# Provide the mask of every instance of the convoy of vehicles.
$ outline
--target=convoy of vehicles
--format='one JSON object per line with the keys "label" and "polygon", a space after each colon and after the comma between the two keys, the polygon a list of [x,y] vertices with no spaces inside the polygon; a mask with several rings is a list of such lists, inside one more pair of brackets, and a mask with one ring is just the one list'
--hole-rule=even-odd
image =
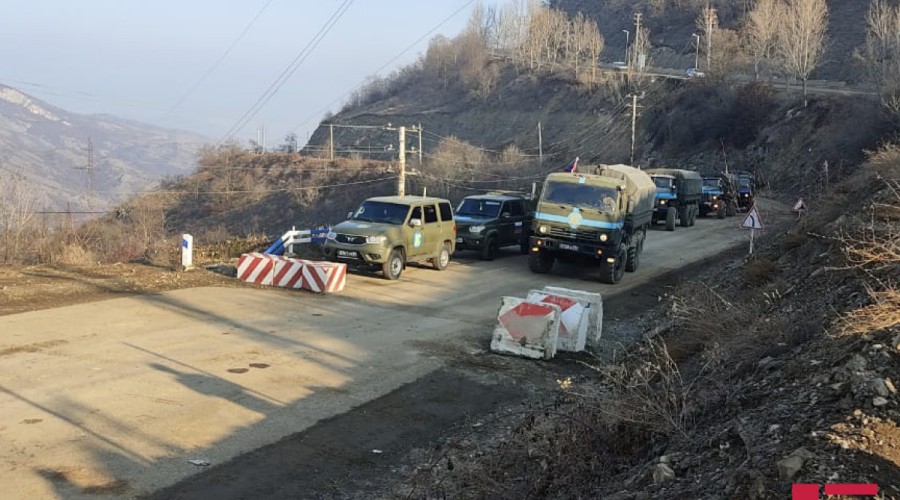
{"label": "convoy of vehicles", "polygon": [[606,283],[617,283],[623,278],[625,271],[636,271],[648,229],[651,222],[656,188],[651,178],[641,170],[626,165],[597,165],[590,174],[553,173],[546,178],[533,221],[534,235],[530,238],[529,267],[535,273],[549,273],[556,259],[586,263],[600,263],[600,280]]}
{"label": "convoy of vehicles", "polygon": [[475,251],[482,260],[494,260],[502,247],[517,246],[523,254],[528,254],[528,266],[534,273],[549,273],[557,260],[599,267],[600,281],[612,284],[620,282],[626,273],[637,270],[649,227],[663,220],[667,231],[674,231],[676,219],[682,227],[694,226],[697,217],[714,213],[720,218],[737,213],[738,208],[749,208],[753,202],[753,178],[751,173],[704,175],[689,170],[657,168],[644,171],[630,166],[601,164],[585,169],[586,173],[564,172],[552,173],[546,177],[537,200],[526,192],[498,191],[465,197],[454,210],[447,199],[419,196],[387,196],[366,199],[345,221],[330,229],[323,247],[325,258],[359,268],[380,269],[386,279],[397,280],[409,262],[428,263],[437,270],[445,270],[454,251]]}
{"label": "convoy of vehicles", "polygon": [[703,183],[700,175],[693,171],[686,170],[657,168],[644,171],[653,179],[656,186],[656,191],[652,222],[665,221],[666,230],[671,231],[675,229],[676,217],[682,227],[693,226],[698,215]]}
{"label": "convoy of vehicles", "polygon": [[527,194],[513,192],[493,192],[483,195],[470,196],[463,199],[456,210],[457,235],[456,240],[457,250],[473,250],[478,252],[482,260],[494,260],[500,248],[510,246],[518,246],[523,254],[527,253],[529,236],[534,210],[533,202]]}

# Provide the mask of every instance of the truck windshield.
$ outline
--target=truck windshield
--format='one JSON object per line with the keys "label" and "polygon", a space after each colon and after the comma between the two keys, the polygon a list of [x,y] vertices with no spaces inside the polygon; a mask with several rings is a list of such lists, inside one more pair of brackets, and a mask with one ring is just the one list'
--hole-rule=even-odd
{"label": "truck windshield", "polygon": [[501,201],[478,199],[464,199],[456,211],[457,215],[491,218],[497,217],[500,211],[501,205]]}
{"label": "truck windshield", "polygon": [[365,201],[357,210],[353,215],[352,220],[399,225],[404,223],[410,206],[391,203],[371,201]]}
{"label": "truck windshield", "polygon": [[710,187],[719,187],[719,179],[717,178],[702,178],[703,186]]}
{"label": "truck windshield", "polygon": [[558,182],[550,181],[545,186],[542,201],[609,211],[616,209],[617,191],[612,188],[568,182]]}
{"label": "truck windshield", "polygon": [[663,188],[667,189],[671,188],[674,179],[666,177],[652,177],[653,180],[657,188]]}
{"label": "truck windshield", "polygon": [[751,183],[750,179],[746,178],[739,178],[738,183],[740,188],[749,188],[751,187]]}

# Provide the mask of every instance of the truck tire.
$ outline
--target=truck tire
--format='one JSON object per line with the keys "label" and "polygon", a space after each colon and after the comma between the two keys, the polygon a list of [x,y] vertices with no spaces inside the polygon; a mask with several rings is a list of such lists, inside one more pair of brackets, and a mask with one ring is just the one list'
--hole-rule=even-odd
{"label": "truck tire", "polygon": [[540,251],[538,252],[530,252],[528,258],[529,267],[532,272],[540,274],[547,274],[551,269],[555,260],[553,256]]}
{"label": "truck tire", "polygon": [[725,211],[727,216],[731,217],[737,215],[738,211],[738,205],[736,201],[737,200],[730,200],[726,205],[726,209]]}
{"label": "truck tire", "polygon": [[717,210],[717,218],[720,219],[724,219],[726,216],[726,211],[724,205],[721,205]]}
{"label": "truck tire", "polygon": [[625,267],[625,271],[630,272],[634,272],[638,269],[640,260],[640,256],[642,252],[643,240],[632,246],[629,246],[627,251]]}
{"label": "truck tire", "polygon": [[615,284],[621,281],[624,276],[627,257],[627,253],[625,247],[620,247],[615,263],[611,264],[605,262],[601,265],[600,274],[600,281],[607,284]]}
{"label": "truck tire", "polygon": [[666,218],[666,225],[665,227],[667,231],[675,231],[675,224],[677,212],[674,207],[669,207],[667,211]]}
{"label": "truck tire", "polygon": [[444,270],[448,267],[450,260],[450,243],[445,242],[441,247],[438,253],[432,260],[432,265],[434,269],[440,271]]}
{"label": "truck tire", "polygon": [[690,224],[690,215],[691,211],[689,206],[685,206],[680,209],[678,214],[679,216],[679,223],[681,227],[688,227]]}
{"label": "truck tire", "polygon": [[491,236],[486,239],[484,244],[482,248],[480,256],[481,260],[489,261],[493,261],[496,257],[499,250],[499,243],[497,237]]}
{"label": "truck tire", "polygon": [[382,265],[382,270],[384,278],[390,280],[395,280],[399,279],[404,267],[404,259],[402,250],[400,248],[396,248],[390,253],[389,257]]}
{"label": "truck tire", "polygon": [[690,214],[689,219],[689,226],[694,226],[699,212],[699,207],[695,205],[692,205],[689,209]]}

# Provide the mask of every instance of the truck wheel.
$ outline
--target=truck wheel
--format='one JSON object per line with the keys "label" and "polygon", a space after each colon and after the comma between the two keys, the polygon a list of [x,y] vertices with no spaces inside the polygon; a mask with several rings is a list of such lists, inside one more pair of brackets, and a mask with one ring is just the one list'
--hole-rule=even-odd
{"label": "truck wheel", "polygon": [[404,268],[404,259],[402,250],[398,248],[393,250],[387,260],[382,265],[382,271],[385,279],[392,280],[398,280]]}
{"label": "truck wheel", "polygon": [[670,207],[667,212],[666,217],[666,231],[675,231],[675,224],[677,212],[674,207]]}
{"label": "truck wheel", "polygon": [[635,272],[639,266],[640,256],[642,252],[642,247],[643,243],[640,242],[628,248],[625,266],[625,271],[630,272]]}
{"label": "truck wheel", "polygon": [[697,206],[691,206],[689,210],[690,215],[689,216],[689,226],[694,226],[698,215],[699,209]]}
{"label": "truck wheel", "polygon": [[449,243],[444,243],[438,253],[439,254],[432,259],[432,265],[434,269],[441,271],[446,269],[449,264],[450,258],[450,247]]}
{"label": "truck wheel", "polygon": [[691,215],[690,207],[686,206],[679,209],[679,223],[681,227],[688,227],[690,222],[690,213]]}
{"label": "truck wheel", "polygon": [[616,261],[612,264],[605,262],[602,265],[600,271],[600,281],[609,284],[615,284],[621,281],[624,276],[627,253],[625,247],[621,247],[616,257]]}
{"label": "truck wheel", "polygon": [[718,210],[717,211],[717,218],[720,219],[724,219],[726,216],[726,211],[724,206],[719,206]]}
{"label": "truck wheel", "polygon": [[495,259],[497,255],[499,248],[499,244],[497,238],[492,236],[487,238],[482,249],[480,257],[482,260],[491,261]]}
{"label": "truck wheel", "polygon": [[540,252],[530,252],[528,259],[529,268],[535,273],[544,274],[548,273],[552,268],[554,261],[554,257],[543,252],[539,251]]}

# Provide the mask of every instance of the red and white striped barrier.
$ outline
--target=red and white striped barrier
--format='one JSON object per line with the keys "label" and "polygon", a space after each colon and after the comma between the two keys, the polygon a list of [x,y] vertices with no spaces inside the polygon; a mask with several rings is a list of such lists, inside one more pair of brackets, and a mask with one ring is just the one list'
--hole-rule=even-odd
{"label": "red and white striped barrier", "polygon": [[584,313],[583,317],[587,319],[586,340],[584,344],[580,344],[582,349],[585,347],[595,353],[599,352],[599,343],[602,331],[603,313],[603,304],[602,295],[597,293],[551,286],[545,286],[541,291],[578,300],[584,308]]}
{"label": "red and white striped barrier", "polygon": [[494,330],[491,345],[491,351],[521,356],[534,359],[550,359],[555,356],[560,326],[561,309],[559,305],[551,303],[532,303],[520,298],[510,297],[501,297],[501,306],[498,312],[498,324]]}
{"label": "red and white striped barrier", "polygon": [[588,326],[588,319],[585,312],[589,310],[590,304],[585,304],[570,296],[537,290],[533,290],[528,293],[526,300],[533,303],[547,303],[559,305],[561,312],[557,349],[561,351],[578,352],[584,350]]}
{"label": "red and white striped barrier", "polygon": [[347,267],[345,263],[314,261],[303,261],[302,273],[303,277],[302,282],[302,288],[319,293],[332,293],[342,291],[346,283]]}
{"label": "red and white striped barrier", "polygon": [[241,280],[250,283],[265,285],[273,285],[274,258],[270,255],[259,253],[248,253],[241,256],[238,262],[237,269],[237,277]]}
{"label": "red and white striped barrier", "polygon": [[295,289],[304,289],[318,293],[333,293],[343,291],[346,282],[347,265],[343,263],[312,261],[285,257],[276,255],[257,253],[248,253],[241,256],[238,262],[238,268],[237,277],[245,282],[263,285],[271,285]]}

